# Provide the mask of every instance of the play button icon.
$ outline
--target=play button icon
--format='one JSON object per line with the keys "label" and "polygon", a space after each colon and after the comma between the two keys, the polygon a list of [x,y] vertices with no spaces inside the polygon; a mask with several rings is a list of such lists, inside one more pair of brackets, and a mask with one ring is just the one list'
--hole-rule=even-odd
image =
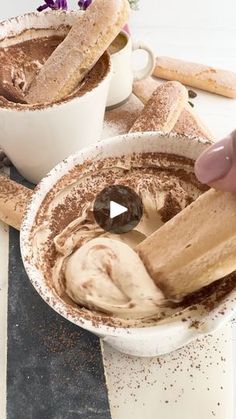
{"label": "play button icon", "polygon": [[141,220],[143,212],[143,208],[142,201],[135,191],[128,187],[121,185],[112,185],[102,190],[97,196],[95,200],[93,209],[94,217],[98,225],[104,230],[112,233],[119,234],[125,233],[135,228]]}
{"label": "play button icon", "polygon": [[112,219],[128,211],[128,208],[113,201],[111,201],[110,204],[110,218]]}

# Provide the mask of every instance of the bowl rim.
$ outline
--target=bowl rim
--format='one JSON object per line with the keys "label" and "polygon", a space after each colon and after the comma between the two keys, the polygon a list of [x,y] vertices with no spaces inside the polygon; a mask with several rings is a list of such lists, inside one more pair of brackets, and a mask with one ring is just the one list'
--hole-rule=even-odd
{"label": "bowl rim", "polygon": [[[29,261],[28,256],[31,247],[29,237],[39,206],[46,194],[57,181],[77,164],[79,159],[86,160],[90,154],[92,159],[94,152],[99,158],[99,152],[110,145],[119,145],[131,140],[135,143],[140,140],[165,138],[167,137],[172,141],[181,138],[191,142],[197,143],[203,147],[207,147],[213,143],[209,140],[186,136],[181,136],[177,134],[165,134],[158,131],[153,132],[131,133],[117,136],[106,139],[88,146],[73,154],[53,168],[45,178],[36,187],[31,199],[27,206],[20,233],[20,246],[23,263],[29,279],[36,290],[47,304],[59,314],[71,322],[100,336],[107,336],[117,337],[121,336],[128,339],[134,336],[141,339],[147,335],[164,336],[169,335],[177,329],[183,333],[183,338],[184,344],[190,342],[197,336],[204,335],[218,329],[222,325],[226,323],[234,314],[236,310],[236,304],[227,305],[227,301],[223,301],[213,310],[203,316],[198,317],[201,321],[198,329],[194,329],[190,327],[190,321],[184,322],[178,317],[164,323],[165,324],[158,323],[154,325],[141,327],[131,327],[111,326],[96,320],[96,322],[78,315],[73,315],[70,310],[66,310],[67,305],[50,287],[45,284],[42,273]],[[215,315],[224,309],[225,315],[217,320]],[[236,300],[236,289],[233,296]]]}

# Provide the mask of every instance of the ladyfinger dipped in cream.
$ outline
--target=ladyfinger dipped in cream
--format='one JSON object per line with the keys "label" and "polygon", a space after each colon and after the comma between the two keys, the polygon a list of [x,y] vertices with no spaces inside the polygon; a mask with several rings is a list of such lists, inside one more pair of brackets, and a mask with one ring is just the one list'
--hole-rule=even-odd
{"label": "ladyfinger dipped in cream", "polygon": [[121,29],[127,21],[129,16],[130,10],[129,2],[126,0],[95,0],[81,17],[80,15],[77,20],[64,40],[54,51],[41,69],[29,88],[29,90],[25,96],[25,100],[29,103],[44,103],[57,101],[69,94],[73,92],[119,33]]}
{"label": "ladyfinger dipped in cream", "polygon": [[211,189],[202,195],[195,201],[184,209],[136,247],[136,250],[143,261],[150,275],[158,286],[164,293],[166,298],[171,300],[180,301],[187,295],[192,293],[233,272],[236,268],[236,195]]}

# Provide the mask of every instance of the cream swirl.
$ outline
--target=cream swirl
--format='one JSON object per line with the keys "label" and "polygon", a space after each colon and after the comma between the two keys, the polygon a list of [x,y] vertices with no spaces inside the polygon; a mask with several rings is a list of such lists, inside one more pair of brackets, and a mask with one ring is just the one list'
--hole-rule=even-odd
{"label": "cream swirl", "polygon": [[135,319],[142,318],[146,318],[155,315],[164,298],[162,293],[158,289],[147,272],[141,260],[134,250],[124,243],[107,238],[97,238],[88,242],[74,252],[66,261],[65,266],[66,292],[75,302],[86,307],[115,315],[120,318],[127,317]]}

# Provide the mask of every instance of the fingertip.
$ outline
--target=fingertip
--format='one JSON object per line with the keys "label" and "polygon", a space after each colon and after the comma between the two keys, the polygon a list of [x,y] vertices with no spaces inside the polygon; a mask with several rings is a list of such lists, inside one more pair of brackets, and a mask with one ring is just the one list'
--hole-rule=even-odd
{"label": "fingertip", "polygon": [[235,131],[227,137],[217,142],[210,147],[206,151],[201,154],[195,163],[195,167],[194,168],[196,177],[201,183],[210,185],[217,189],[235,191],[236,187],[236,131]]}

